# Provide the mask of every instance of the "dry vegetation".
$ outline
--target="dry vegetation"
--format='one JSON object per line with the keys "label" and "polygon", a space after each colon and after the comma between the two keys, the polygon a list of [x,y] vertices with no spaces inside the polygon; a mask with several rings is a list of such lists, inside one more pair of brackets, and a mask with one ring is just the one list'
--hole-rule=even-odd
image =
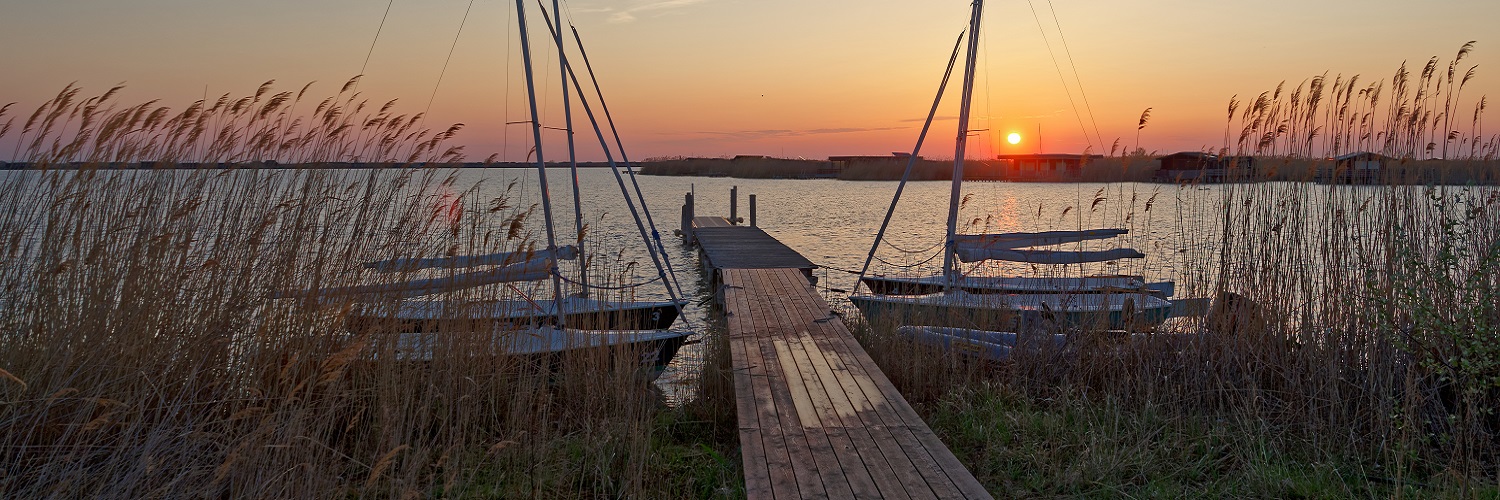
{"label": "dry vegetation", "polygon": [[[1278,155],[1262,165],[1286,180],[1331,165],[1320,157],[1364,148],[1406,159],[1449,155],[1436,174],[1407,171],[1382,177],[1383,185],[1361,186],[1276,182],[1176,187],[1179,208],[1220,216],[1189,233],[1213,236],[1211,241],[1184,241],[1179,290],[1229,291],[1254,301],[1219,307],[1205,320],[1175,322],[1133,341],[1082,332],[1066,350],[1029,352],[1004,365],[969,362],[945,353],[914,351],[886,325],[867,325],[862,340],[908,398],[918,403],[936,429],[991,489],[1013,495],[1305,497],[1423,496],[1494,497],[1500,470],[1500,187],[1438,184],[1493,174],[1496,140],[1480,135],[1483,98],[1477,104],[1471,130],[1445,134],[1465,78],[1441,77],[1436,59],[1425,68],[1412,93],[1404,69],[1396,75],[1388,121],[1374,112],[1381,86],[1340,79],[1326,92],[1319,77],[1309,90],[1265,93],[1244,113],[1239,154]],[[1111,165],[1127,173],[1144,158],[1128,156]],[[1333,110],[1317,107],[1325,92],[1338,96]]]}
{"label": "dry vegetation", "polygon": [[[371,283],[355,263],[394,257],[484,253],[531,248],[534,237],[526,222],[535,207],[515,207],[507,189],[494,199],[480,199],[480,189],[456,187],[450,169],[236,169],[249,160],[395,162],[455,160],[460,150],[445,145],[458,126],[434,132],[420,129],[418,117],[394,115],[391,103],[370,112],[351,90],[353,82],[300,117],[304,93],[274,93],[268,83],[252,96],[191,105],[179,113],[151,104],[117,107],[110,101],[118,89],[85,100],[71,86],[22,122],[13,117],[4,130],[32,169],[0,173],[0,464],[0,497],[23,498],[226,496],[264,498],[367,496],[672,496],[713,494],[737,466],[703,443],[720,442],[689,407],[671,410],[630,371],[605,368],[632,364],[600,353],[564,357],[559,371],[517,359],[467,355],[490,338],[487,325],[455,330],[436,349],[435,361],[418,365],[395,358],[389,336],[342,327],[351,304],[266,299],[269,292]],[[507,291],[447,296],[453,310]],[[104,164],[156,160],[161,170],[110,170]],[[172,169],[189,162],[214,166],[200,169]],[[374,303],[394,304],[395,297],[372,297]]]}
{"label": "dry vegetation", "polygon": [[[435,169],[263,170],[231,168],[242,162],[275,159],[288,163],[458,161],[461,151],[446,145],[458,126],[433,132],[387,105],[369,110],[349,86],[315,106],[265,85],[253,96],[192,105],[183,110],[113,104],[114,90],[86,100],[71,86],[24,120],[12,115],[0,133],[34,169],[0,176],[0,497],[679,496],[732,495],[740,483],[723,342],[710,342],[700,398],[687,408],[667,409],[632,376],[603,368],[614,360],[580,356],[558,372],[510,360],[461,356],[486,333],[455,331],[434,363],[416,367],[368,353],[390,348],[378,335],[352,334],[341,326],[348,305],[267,300],[267,292],[367,283],[350,263],[381,258],[518,249],[532,244],[523,223],[533,209],[453,188],[450,172]],[[1489,187],[1357,186],[1265,183],[1231,185],[1215,192],[1182,185],[1177,198],[1221,217],[1184,256],[1183,289],[1239,292],[1255,302],[1200,321],[1175,323],[1136,342],[1094,341],[1000,365],[970,363],[911,347],[878,328],[861,330],[865,346],[972,470],[997,493],[1102,496],[1253,496],[1494,495],[1500,460],[1500,190]],[[1486,173],[1497,142],[1482,135],[1482,98],[1468,131],[1453,132],[1465,77],[1432,62],[1409,90],[1404,69],[1394,81],[1388,113],[1376,113],[1383,86],[1320,77],[1290,93],[1269,92],[1237,114],[1232,102],[1225,151],[1288,158],[1280,173],[1311,171],[1323,157],[1364,148],[1408,158],[1446,157]],[[213,169],[116,171],[97,166],[139,160],[230,165]],[[1133,180],[1151,162],[1142,155],[1096,161],[1099,171]],[[455,306],[491,296],[449,296]],[[1232,148],[1234,120],[1244,125]]]}

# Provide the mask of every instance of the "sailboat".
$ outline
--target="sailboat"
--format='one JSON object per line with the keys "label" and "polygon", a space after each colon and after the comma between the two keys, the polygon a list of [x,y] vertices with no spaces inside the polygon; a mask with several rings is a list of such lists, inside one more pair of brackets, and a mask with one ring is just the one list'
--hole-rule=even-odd
{"label": "sailboat", "polygon": [[[653,330],[670,328],[678,317],[683,301],[608,301],[577,295],[568,295],[559,300],[527,297],[465,304],[461,310],[453,310],[445,300],[400,300],[393,311],[383,306],[357,309],[349,314],[353,321],[395,320],[413,331],[441,330],[440,322],[485,320],[516,325],[535,326],[560,324],[585,330]],[[392,259],[365,263],[363,267],[379,272],[406,272],[432,268],[466,268],[484,265],[501,265],[492,271],[470,272],[433,280],[421,280],[375,287],[377,291],[411,297],[491,284],[540,281],[549,278],[557,260],[577,260],[580,251],[575,245],[557,248],[555,259],[550,252],[507,252],[485,255],[414,259]],[[587,277],[581,277],[579,283],[587,283]]]}
{"label": "sailboat", "polygon": [[[962,262],[981,262],[987,260],[999,260],[1040,264],[1070,264],[1144,258],[1144,254],[1132,249],[1123,248],[1100,251],[1066,251],[1027,249],[1022,247],[1048,246],[1114,237],[1128,233],[1126,229],[1095,229],[1097,230],[1001,233],[982,235],[953,235],[958,240],[957,252]],[[1121,275],[1100,275],[1079,277],[983,276],[965,276],[958,277],[957,289],[976,294],[1011,293],[1027,294],[1046,293],[1104,293],[1128,291],[1142,291],[1163,298],[1171,297],[1176,289],[1172,281],[1148,282],[1141,276]],[[921,295],[941,292],[948,286],[947,279],[941,275],[917,276],[895,276],[873,275],[861,277],[861,283],[873,293],[885,295]]]}
{"label": "sailboat", "polygon": [[[891,318],[903,323],[1018,331],[1045,328],[1082,328],[1127,329],[1149,327],[1163,322],[1172,311],[1172,304],[1132,277],[1096,279],[1081,278],[1057,281],[1051,278],[965,278],[956,268],[957,261],[974,262],[997,259],[1048,264],[1064,264],[1144,257],[1130,248],[1085,252],[1029,249],[1025,248],[1111,238],[1124,233],[1122,229],[969,235],[957,234],[957,225],[983,6],[983,0],[974,0],[968,27],[956,43],[940,88],[877,236],[860,275],[860,283],[869,285],[865,275],[884,235],[935,115],[958,55],[958,44],[967,39],[953,171],[941,276],[905,280],[877,279],[869,294],[854,293],[849,299],[868,319]],[[889,295],[881,292],[911,293],[907,295]]]}
{"label": "sailboat", "polygon": [[[458,332],[488,331],[488,341],[463,352],[470,355],[535,357],[550,366],[564,352],[595,349],[628,350],[651,380],[660,374],[692,332],[665,330],[679,317],[684,305],[666,252],[637,184],[634,191],[641,205],[638,210],[599,123],[571,67],[560,31],[547,22],[559,55],[574,198],[577,232],[583,233],[582,211],[573,141],[570,81],[601,145],[657,273],[671,300],[648,302],[614,302],[590,298],[586,266],[579,265],[578,283],[583,292],[565,295],[558,260],[578,260],[583,251],[581,237],[576,245],[558,247],[545,160],[524,1],[517,0],[516,5],[541,202],[546,230],[546,250],[495,253],[490,255],[386,260],[365,263],[366,268],[379,272],[413,271],[436,268],[463,269],[484,267],[488,269],[395,283],[321,289],[273,294],[273,298],[301,296],[327,302],[348,296],[375,296],[396,301],[356,303],[347,316],[350,330],[357,334],[396,335],[394,357],[402,362],[429,362],[438,351],[434,348]],[[538,299],[522,295],[521,299],[475,303],[412,299],[477,286],[551,280],[553,298]],[[554,0],[552,12],[560,12],[559,1]],[[615,143],[624,158],[617,132]]]}

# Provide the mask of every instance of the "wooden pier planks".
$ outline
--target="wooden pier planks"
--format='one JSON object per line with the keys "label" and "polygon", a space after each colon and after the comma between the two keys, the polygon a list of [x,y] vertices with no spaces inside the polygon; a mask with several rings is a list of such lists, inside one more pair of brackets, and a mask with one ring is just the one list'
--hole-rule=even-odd
{"label": "wooden pier planks", "polygon": [[700,216],[692,218],[692,223],[695,228],[720,227],[734,227],[734,225],[729,222],[727,218],[722,217],[704,216]]}
{"label": "wooden pier planks", "polygon": [[791,268],[800,269],[805,274],[811,273],[814,266],[808,259],[760,229],[754,227],[730,225],[723,217],[695,217],[693,233],[705,262],[704,268],[714,270],[735,269]]}
{"label": "wooden pier planks", "polygon": [[721,268],[731,351],[747,493],[752,498],[989,498],[985,490],[917,415],[808,282],[799,268],[749,269]]}

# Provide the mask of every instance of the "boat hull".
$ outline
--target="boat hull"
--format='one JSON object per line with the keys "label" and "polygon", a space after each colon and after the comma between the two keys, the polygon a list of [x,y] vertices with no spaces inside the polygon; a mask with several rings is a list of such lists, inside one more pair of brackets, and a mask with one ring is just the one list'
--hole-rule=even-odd
{"label": "boat hull", "polygon": [[514,330],[499,328],[490,333],[466,332],[409,332],[378,334],[367,350],[366,360],[392,359],[399,364],[431,364],[445,357],[464,358],[508,359],[515,364],[523,363],[556,371],[565,366],[570,357],[584,359],[611,370],[631,370],[650,381],[659,377],[675,357],[692,332],[656,331],[595,331],[544,327]]}
{"label": "boat hull", "polygon": [[[1027,334],[936,326],[902,326],[897,329],[898,336],[918,344],[928,346],[961,357],[990,361],[1003,361],[1010,360],[1019,353],[1067,352],[1079,344],[1069,345],[1070,335],[1039,332]],[[1202,340],[1204,336],[1198,333],[1134,333],[1091,338],[1109,340],[1103,343],[1084,342],[1087,344],[1109,346],[1122,346],[1128,343],[1152,343],[1169,348],[1179,348]]]}
{"label": "boat hull", "polygon": [[897,334],[904,338],[960,356],[990,361],[1005,361],[1011,359],[1015,350],[1021,347],[1038,350],[1048,348],[1060,348],[1066,343],[1066,336],[1061,334],[1036,334],[1025,336],[1011,332],[1002,332],[946,327],[924,326],[903,326],[897,329]]}
{"label": "boat hull", "polygon": [[[959,289],[970,294],[1083,293],[1118,293],[1122,291],[1139,291],[1164,298],[1172,295],[1175,287],[1172,282],[1162,282],[1148,283],[1138,276],[1098,276],[1078,278],[996,277],[965,277],[960,280]],[[861,281],[872,293],[882,295],[922,295],[944,292],[945,284],[942,276],[897,277],[865,276]]]}
{"label": "boat hull", "polygon": [[968,328],[981,330],[1028,331],[1043,329],[1090,330],[1145,330],[1160,324],[1170,316],[1172,305],[1169,301],[1143,293],[1043,294],[973,294],[959,292],[950,294],[908,295],[854,295],[849,299],[871,322],[889,322],[900,325],[914,324]]}
{"label": "boat hull", "polygon": [[[533,326],[557,326],[557,316],[552,313],[552,301],[509,301],[453,306],[440,301],[404,301],[391,308],[367,307],[355,311],[348,316],[354,330],[376,327],[386,331],[408,332],[451,331],[458,329],[474,330],[491,323],[516,327]],[[622,303],[570,299],[564,306],[563,320],[566,327],[575,329],[624,331],[635,330],[663,330],[671,327],[679,316],[680,306],[671,302],[644,302]]]}

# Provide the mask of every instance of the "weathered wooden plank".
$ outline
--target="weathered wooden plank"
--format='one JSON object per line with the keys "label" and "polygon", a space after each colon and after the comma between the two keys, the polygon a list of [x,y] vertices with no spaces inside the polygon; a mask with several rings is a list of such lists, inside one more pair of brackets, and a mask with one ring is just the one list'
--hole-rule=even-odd
{"label": "weathered wooden plank", "polygon": [[[788,294],[794,298],[793,307],[798,307],[803,315],[820,316],[812,321],[821,327],[820,335],[813,338],[813,342],[831,368],[836,367],[844,375],[839,377],[838,383],[854,412],[854,417],[849,419],[853,437],[862,442],[860,452],[885,498],[902,498],[922,492],[931,495],[930,489],[903,447],[875,412],[874,406],[861,387],[857,378],[869,379],[862,371],[851,371],[842,366],[840,357],[826,337],[852,337],[841,321],[828,319],[829,307],[819,298],[808,299],[806,294]],[[778,279],[795,284],[806,284],[806,280],[795,273],[780,273]],[[835,346],[842,347],[842,343],[835,342]]]}
{"label": "weathered wooden plank", "polygon": [[[911,437],[915,439],[926,453],[928,459],[937,465],[936,470],[944,473],[954,487],[958,488],[961,496],[968,498],[988,498],[988,494],[968,470],[915,412],[878,368],[870,357],[862,349],[851,353],[854,360],[864,367],[870,387],[882,393],[882,398],[888,403],[883,406],[890,411],[885,421],[892,422],[891,417],[898,419],[900,426],[908,430]],[[914,456],[914,462],[927,462],[919,456]],[[850,336],[846,344],[858,344]],[[896,437],[905,439],[905,433],[898,433]],[[933,474],[923,474],[931,480],[935,478]],[[929,467],[923,467],[924,472],[934,470]],[[908,448],[908,453],[913,454],[915,450]]]}
{"label": "weathered wooden plank", "polygon": [[[882,421],[894,426],[890,434],[900,443],[912,462],[925,478],[927,483],[939,497],[983,497],[988,494],[983,487],[936,436],[925,422],[921,420],[879,370],[874,368],[874,376],[856,377],[880,387],[880,398],[887,402],[881,406],[895,411],[886,411]],[[859,361],[858,371],[865,371],[865,362],[872,367],[874,363],[839,321],[830,320],[825,323],[836,327],[841,336],[832,333],[818,337],[824,341],[843,339],[842,345],[828,344],[830,357],[841,362],[840,353]],[[806,293],[787,293],[803,310],[821,314],[829,310],[815,289],[804,282],[799,285]]]}
{"label": "weathered wooden plank", "polygon": [[[882,489],[892,499],[906,496],[906,489],[914,487],[926,494],[920,496],[930,496],[934,493],[926,484],[926,480],[906,454],[905,448],[916,443],[914,439],[898,440],[891,432],[906,432],[898,426],[886,428],[881,421],[867,422],[859,418],[858,428],[870,435],[870,439],[876,446],[864,449],[862,455],[872,455],[872,463],[884,463],[888,466],[869,473],[885,485]],[[840,322],[834,321],[828,317],[826,304],[815,295],[794,292],[810,290],[804,277],[792,270],[778,271],[774,277],[786,285],[777,295],[793,299],[788,304],[789,314],[799,315],[819,327],[820,332],[852,337]],[[821,304],[822,308],[808,308],[807,304],[814,302]],[[896,460],[886,460],[887,454]],[[870,406],[866,399],[864,405]],[[870,424],[876,429],[869,429]],[[863,400],[862,393],[858,397]]]}
{"label": "weathered wooden plank", "polygon": [[[759,369],[759,365],[750,362],[747,352],[752,344],[746,337],[742,321],[746,318],[730,315],[727,319],[727,325],[733,370],[732,377],[736,399],[737,419],[739,426],[743,470],[746,480],[747,498],[774,498],[771,473],[767,459],[767,453],[757,411],[751,371]],[[745,293],[728,293],[725,298],[730,310],[744,310],[746,299]]]}
{"label": "weathered wooden plank", "polygon": [[[800,496],[790,457],[779,421],[778,410],[765,369],[766,365],[761,355],[760,342],[754,337],[755,329],[750,297],[741,290],[726,290],[726,303],[738,304],[737,312],[731,316],[730,337],[742,343],[752,385],[750,396],[755,420],[759,423],[769,484],[758,485],[757,492],[769,493],[758,498],[796,498]],[[747,481],[747,496],[751,492]],[[741,279],[736,275],[733,279]]]}
{"label": "weathered wooden plank", "polygon": [[[786,467],[791,468],[799,498],[828,498],[828,492],[819,473],[810,443],[800,424],[800,418],[777,355],[774,341],[778,339],[774,322],[777,316],[775,308],[764,300],[765,296],[754,292],[753,273],[745,273],[747,280],[740,285],[750,298],[747,313],[755,326],[763,370],[771,390],[770,396],[774,404],[778,428],[774,433],[782,438],[781,444],[790,460]],[[777,496],[782,498],[783,487],[777,487]],[[766,419],[762,413],[762,423]]]}
{"label": "weathered wooden plank", "polygon": [[830,394],[827,387],[829,382],[815,367],[811,358],[818,356],[807,353],[806,330],[801,330],[797,336],[788,342],[789,356],[794,359],[798,367],[797,375],[806,389],[818,414],[818,419],[844,477],[855,496],[865,498],[880,496],[878,487],[859,451],[845,429],[860,426],[859,422],[846,422],[842,416],[848,412],[848,402],[841,408],[835,401],[836,395]]}
{"label": "weathered wooden plank", "polygon": [[697,216],[692,219],[693,228],[718,227],[732,227],[727,218],[714,216]]}
{"label": "weathered wooden plank", "polygon": [[[806,414],[801,420],[805,427],[820,429],[817,433],[827,441],[830,464],[824,460],[817,460],[820,468],[828,467],[837,474],[841,489],[848,488],[848,494],[860,497],[874,496],[877,492],[852,444],[840,429],[844,426],[831,402],[823,383],[808,364],[803,342],[809,318],[791,313],[786,287],[765,273],[757,273],[757,280],[750,289],[764,295],[781,312],[779,329],[783,334],[782,339],[777,341],[778,354],[793,394],[799,403],[798,408],[799,414]],[[825,484],[833,483],[825,473]],[[828,493],[837,495],[831,485]]]}
{"label": "weathered wooden plank", "polygon": [[[731,313],[726,318],[732,360],[738,422],[741,430],[741,450],[746,480],[747,493],[752,497],[772,497],[770,475],[764,442],[766,438],[761,430],[756,403],[752,371],[759,366],[750,360],[747,350],[754,343],[746,342],[743,335],[734,333],[745,330],[739,324],[741,319]],[[745,295],[732,293],[725,296],[727,309],[739,309]]]}
{"label": "weathered wooden plank", "polygon": [[[757,274],[756,291],[775,298],[785,321],[790,329],[786,345],[790,348],[789,356],[797,366],[797,373],[787,372],[788,377],[798,376],[802,379],[802,385],[817,412],[818,420],[840,465],[843,474],[855,496],[867,498],[882,496],[858,449],[846,429],[862,427],[858,421],[849,422],[844,419],[845,414],[852,416],[850,405],[840,389],[836,395],[828,390],[830,380],[816,369],[813,358],[822,358],[807,352],[812,343],[808,329],[817,327],[816,319],[796,307],[794,294],[801,291],[791,280],[807,283],[801,274],[791,270],[784,271],[768,271]],[[789,280],[781,278],[788,274],[796,275]]]}
{"label": "weathered wooden plank", "polygon": [[848,481],[841,472],[842,467],[831,443],[824,432],[824,426],[819,418],[820,411],[814,405],[805,380],[798,371],[798,365],[792,354],[786,338],[776,338],[769,341],[777,355],[777,362],[781,368],[781,375],[788,388],[787,392],[799,417],[795,420],[798,427],[786,429],[789,435],[800,431],[804,436],[812,459],[827,493],[834,498],[844,498],[853,494]]}
{"label": "weathered wooden plank", "polygon": [[[900,471],[904,483],[903,488],[910,489],[913,495],[944,497],[954,491],[944,489],[940,482],[937,488],[929,483],[934,475],[942,472],[935,469],[935,463],[928,459],[918,440],[893,417],[886,416],[884,420],[876,420],[877,429],[880,433],[880,440],[891,441],[895,446],[886,445],[885,450],[893,447],[901,453],[894,461],[888,461],[892,466],[892,470],[880,470],[875,472],[888,482]],[[884,407],[883,394],[879,407]]]}
{"label": "weathered wooden plank", "polygon": [[705,227],[695,230],[695,237],[702,253],[714,269],[745,269],[790,268],[809,270],[815,266],[799,253],[757,228],[738,226],[727,227]]}
{"label": "weathered wooden plank", "polygon": [[746,270],[725,267],[722,274],[731,345],[748,496],[752,498],[874,497],[897,498],[988,498],[988,494],[925,424],[859,345],[842,322],[831,316],[827,305],[797,268]]}

